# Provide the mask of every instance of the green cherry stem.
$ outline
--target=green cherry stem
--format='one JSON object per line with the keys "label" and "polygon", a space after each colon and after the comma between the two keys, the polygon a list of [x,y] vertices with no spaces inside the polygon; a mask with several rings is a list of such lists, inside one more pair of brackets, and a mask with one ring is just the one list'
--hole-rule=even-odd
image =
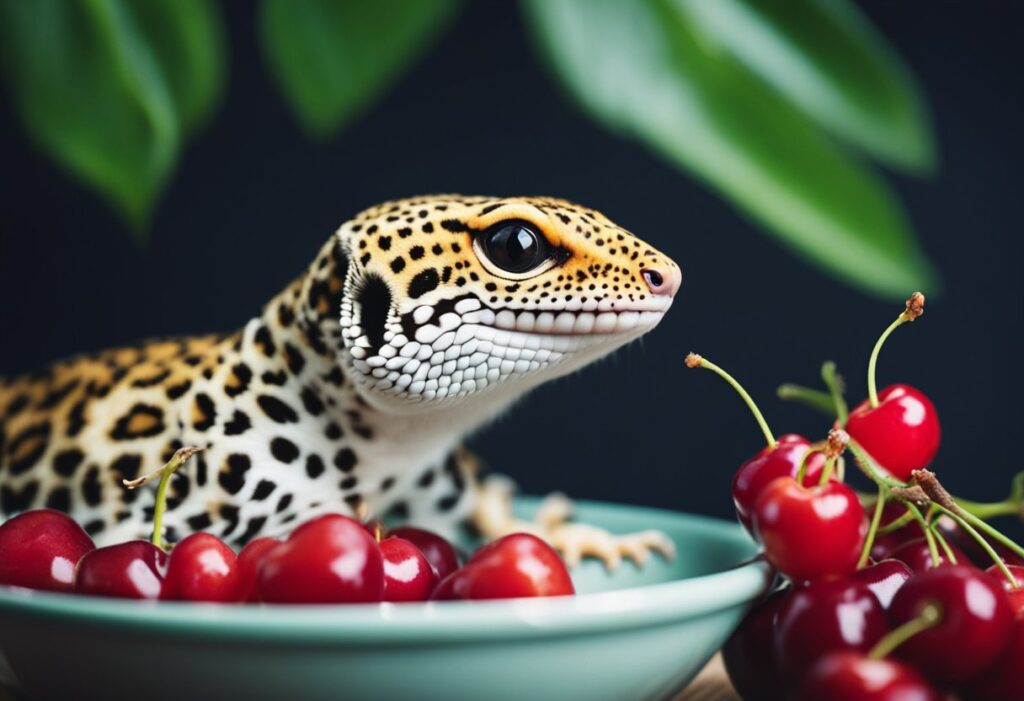
{"label": "green cherry stem", "polygon": [[833,410],[841,428],[846,425],[849,413],[847,404],[844,397],[844,384],[842,378],[838,375],[835,362],[831,361],[827,361],[822,365],[821,372],[821,376],[829,391],[829,396],[832,403]]}
{"label": "green cherry stem", "polygon": [[957,498],[957,503],[963,510],[971,513],[980,519],[987,520],[1001,516],[1018,515],[1024,517],[1024,509],[1022,503],[1018,502],[1005,501],[1001,502],[974,502]]}
{"label": "green cherry stem", "polygon": [[888,336],[897,328],[904,323],[914,320],[923,314],[923,310],[925,298],[921,292],[915,292],[907,299],[905,310],[883,332],[876,342],[869,359],[867,378],[869,400],[871,408],[877,408],[879,404],[876,382],[876,370],[878,355]]}
{"label": "green cherry stem", "polygon": [[824,486],[831,478],[839,458],[845,450],[850,438],[846,431],[840,428],[834,428],[829,431],[825,449],[826,461],[819,479],[818,486]]}
{"label": "green cherry stem", "polygon": [[879,529],[881,519],[888,494],[888,490],[884,485],[880,485],[878,489],[878,494],[868,532],[857,565],[857,569],[862,569],[867,566],[869,560],[872,547]]}
{"label": "green cherry stem", "polygon": [[745,402],[755,418],[764,436],[769,447],[773,447],[778,444],[761,412],[751,397],[741,385],[732,376],[719,366],[694,353],[689,353],[685,359],[686,365],[691,368],[701,367],[713,371],[729,383]]}
{"label": "green cherry stem", "polygon": [[935,523],[931,523],[930,529],[934,536],[936,541],[941,548],[948,562],[954,565],[958,565],[958,559],[948,543],[948,542]]}
{"label": "green cherry stem", "polygon": [[1010,583],[1015,587],[1019,586],[1017,580],[1007,567],[1003,560],[979,532],[961,516],[952,510],[941,505],[935,504],[936,508],[943,513],[951,518],[973,538],[985,551],[987,555],[991,558]]}
{"label": "green cherry stem", "polygon": [[152,543],[161,549],[166,550],[166,544],[163,539],[162,521],[166,507],[166,494],[170,479],[174,472],[186,463],[194,454],[203,450],[203,448],[192,446],[187,446],[177,450],[168,462],[158,470],[133,480],[122,480],[123,485],[128,489],[135,489],[155,479],[159,479],[154,505]]}
{"label": "green cherry stem", "polygon": [[820,412],[831,418],[836,417],[836,408],[832,397],[826,392],[791,383],[787,383],[777,387],[777,396],[781,399],[787,401],[796,401]]}
{"label": "green cherry stem", "polygon": [[879,533],[884,535],[894,532],[908,525],[914,521],[913,514],[908,510],[898,518],[880,528]]}
{"label": "green cherry stem", "polygon": [[849,440],[847,447],[854,456],[854,460],[861,472],[871,480],[878,486],[885,486],[890,489],[906,487],[906,484],[887,475],[882,473],[868,453],[851,437]]}
{"label": "green cherry stem", "polygon": [[919,614],[891,631],[882,638],[868,653],[868,657],[875,660],[884,659],[901,645],[915,635],[934,626],[941,622],[942,614],[941,610],[937,604],[930,602],[924,606]]}

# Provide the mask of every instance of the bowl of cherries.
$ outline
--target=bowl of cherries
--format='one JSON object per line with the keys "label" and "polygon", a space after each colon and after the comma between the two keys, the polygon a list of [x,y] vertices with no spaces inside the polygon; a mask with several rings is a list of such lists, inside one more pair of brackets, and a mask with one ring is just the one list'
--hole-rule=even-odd
{"label": "bowl of cherries", "polygon": [[[821,368],[826,391],[792,385],[780,386],[780,397],[804,402],[830,416],[828,435],[816,443],[793,433],[776,438],[751,397],[728,372],[698,355],[687,356],[686,365],[714,371],[734,387],[749,406],[764,435],[767,445],[737,470],[732,489],[737,515],[780,576],[771,592],[750,611],[722,649],[729,678],[744,701],[938,701],[955,698],[967,701],[1024,701],[1024,548],[989,523],[997,516],[1024,516],[1024,472],[1015,478],[1009,496],[1001,502],[980,503],[953,497],[931,469],[942,436],[936,408],[922,391],[900,383],[877,391],[874,373],[881,348],[894,329],[923,315],[924,296],[917,292],[908,299],[904,310],[879,338],[868,361],[868,398],[850,410],[843,396],[843,383],[832,362]],[[871,491],[859,492],[846,483],[844,454],[849,456]]]}
{"label": "bowl of cherries", "polygon": [[[396,528],[332,513],[307,520],[281,539],[257,538],[236,553],[212,533],[194,532],[170,547],[161,538],[167,479],[196,449],[183,448],[162,469],[128,486],[158,480],[152,538],[96,548],[81,527],[64,513],[48,510],[27,511],[0,525],[0,684],[30,699],[109,698],[181,699],[186,698],[305,699],[628,699],[663,698],[683,687],[715,652],[772,579],[769,565],[755,556],[755,546],[738,525],[707,518],[621,505],[581,502],[575,515],[614,532],[658,528],[677,544],[676,557],[607,570],[597,561],[585,561],[570,571],[550,545],[528,533],[515,533],[472,550],[474,542],[452,544],[438,535],[409,525]],[[537,499],[517,498],[515,512],[524,519],[541,504]]]}

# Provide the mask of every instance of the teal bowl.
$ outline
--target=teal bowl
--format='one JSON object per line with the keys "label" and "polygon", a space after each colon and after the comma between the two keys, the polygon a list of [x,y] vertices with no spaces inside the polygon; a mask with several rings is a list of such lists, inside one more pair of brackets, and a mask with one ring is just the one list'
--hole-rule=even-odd
{"label": "teal bowl", "polygon": [[[35,699],[235,699],[258,700],[383,699],[489,699],[629,700],[666,698],[686,685],[723,643],[750,604],[764,592],[772,577],[768,565],[754,557],[756,547],[738,525],[703,517],[621,505],[580,502],[576,514],[582,520],[620,533],[656,527],[674,539],[679,553],[672,563],[654,557],[642,569],[627,563],[609,575],[598,562],[585,562],[572,573],[579,595],[554,599],[335,606],[228,606],[124,601],[0,589],[0,679],[15,695]],[[537,506],[535,499],[520,499],[516,507],[526,513]]]}

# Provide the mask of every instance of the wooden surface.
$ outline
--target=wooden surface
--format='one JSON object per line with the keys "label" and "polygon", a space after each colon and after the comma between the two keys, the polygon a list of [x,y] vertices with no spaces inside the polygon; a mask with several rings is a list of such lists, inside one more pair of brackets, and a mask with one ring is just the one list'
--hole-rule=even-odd
{"label": "wooden surface", "polygon": [[735,692],[728,680],[720,655],[716,655],[692,683],[672,701],[741,701],[739,696]]}

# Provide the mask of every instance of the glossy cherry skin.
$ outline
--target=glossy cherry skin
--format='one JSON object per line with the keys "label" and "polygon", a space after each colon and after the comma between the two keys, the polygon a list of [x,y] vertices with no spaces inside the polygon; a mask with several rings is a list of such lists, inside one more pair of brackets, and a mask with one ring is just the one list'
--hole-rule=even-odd
{"label": "glossy cherry skin", "polygon": [[791,477],[782,477],[775,480],[765,487],[757,501],[754,512],[754,525],[763,542],[765,555],[771,564],[795,581],[807,581],[826,576],[847,574],[855,570],[868,529],[863,509],[855,492],[843,483],[831,482],[821,486],[802,487]]}
{"label": "glossy cherry skin", "polygon": [[1024,621],[1018,620],[1015,624],[1011,641],[999,660],[973,681],[964,697],[973,701],[1021,701],[1024,697],[1024,625]]}
{"label": "glossy cherry skin", "polygon": [[389,531],[389,535],[398,537],[410,542],[421,550],[424,556],[433,568],[439,580],[446,577],[459,568],[460,564],[458,555],[451,543],[439,535],[428,530],[407,526],[393,529]]}
{"label": "glossy cherry skin", "polygon": [[210,533],[198,532],[188,536],[175,545],[169,556],[163,596],[168,599],[202,602],[226,603],[238,600],[239,579],[236,554],[220,539]]}
{"label": "glossy cherry skin", "polygon": [[856,571],[851,575],[851,579],[865,584],[875,595],[883,607],[887,609],[896,593],[911,577],[913,573],[908,565],[898,560],[887,559]]}
{"label": "glossy cherry skin", "polygon": [[[914,572],[923,572],[939,567],[955,566],[947,557],[945,551],[942,547],[937,545],[939,557],[938,566],[933,562],[930,549],[926,540],[922,537],[904,543],[890,552],[887,557],[902,561]],[[958,566],[974,567],[969,557],[954,545],[950,543],[949,546],[955,557]]]}
{"label": "glossy cherry skin", "polygon": [[38,590],[61,591],[72,591],[75,567],[81,557],[95,548],[93,541],[77,523],[64,513],[48,509],[40,509],[26,512],[12,518],[0,525],[0,585],[20,586]]}
{"label": "glossy cherry skin", "polygon": [[1001,586],[986,574],[976,569],[960,566],[950,566],[933,569],[917,574],[898,591],[889,609],[892,626],[898,626],[918,616],[928,603],[939,606],[941,619],[938,624],[913,636],[897,648],[896,655],[905,659],[931,679],[941,683],[952,684],[967,682],[993,664],[1008,646],[1013,632],[1014,618],[1010,604]]}
{"label": "glossy cherry skin", "polygon": [[910,386],[898,384],[886,387],[879,394],[879,406],[873,409],[867,399],[850,411],[845,430],[883,467],[895,477],[905,481],[910,479],[913,470],[924,468],[930,464],[939,447],[941,431],[936,409],[930,400],[921,392]]}
{"label": "glossy cherry skin", "polygon": [[530,534],[518,533],[503,537],[477,550],[463,567],[442,580],[430,598],[440,600],[463,599],[493,599],[573,595],[575,590],[567,569],[556,551],[542,540]]}
{"label": "glossy cherry skin", "polygon": [[383,557],[384,575],[384,587],[383,600],[394,602],[425,601],[429,599],[434,588],[439,580],[433,568],[419,548],[407,540],[394,536],[389,536],[380,542],[379,547]]}
{"label": "glossy cherry skin", "polygon": [[259,566],[265,554],[282,542],[278,539],[266,537],[252,539],[239,553],[236,560],[237,580],[236,601],[243,603],[254,603],[259,601],[258,579],[257,575]]}
{"label": "glossy cherry skin", "polygon": [[1013,586],[998,567],[999,566],[993,565],[985,571],[1001,585],[1006,593],[1012,609],[1015,615],[1019,619],[1024,618],[1024,567],[1017,565],[1007,565],[1007,568],[1014,577],[1019,586]]}
{"label": "glossy cherry skin", "polygon": [[135,540],[93,550],[81,558],[76,569],[74,587],[76,593],[95,596],[134,599],[161,599],[164,592],[164,578],[167,570],[168,556],[164,551],[147,541]]}
{"label": "glossy cherry skin", "polygon": [[784,678],[793,685],[806,674],[817,661],[827,653],[839,651],[854,651],[866,653],[888,632],[888,621],[882,605],[866,584],[849,579],[839,578],[812,582],[806,585],[797,587],[784,603],[778,613],[774,639],[776,658],[782,667]]}
{"label": "glossy cherry skin", "polygon": [[[732,485],[732,495],[738,518],[748,530],[752,532],[753,511],[756,501],[764,487],[778,477],[796,477],[800,466],[811,445],[807,439],[797,434],[785,434],[777,439],[776,445],[764,447],[750,459],[741,465],[734,477]],[[823,453],[817,452],[808,459],[807,473],[803,484],[816,484],[823,468],[825,460]]]}
{"label": "glossy cherry skin", "polygon": [[722,648],[722,656],[729,678],[737,692],[744,701],[777,701],[782,683],[781,673],[774,651],[774,628],[778,612],[791,592],[788,587],[775,591],[752,608]]}
{"label": "glossy cherry skin", "polygon": [[815,665],[804,681],[797,697],[797,701],[943,701],[944,697],[917,672],[906,664],[891,659],[875,660],[856,652],[838,652],[826,656]]}
{"label": "glossy cherry skin", "polygon": [[308,521],[294,531],[288,539],[265,554],[258,568],[259,596],[262,601],[273,603],[344,603],[379,602],[383,599],[384,585],[383,559],[379,546],[359,521],[342,515],[330,514]]}

